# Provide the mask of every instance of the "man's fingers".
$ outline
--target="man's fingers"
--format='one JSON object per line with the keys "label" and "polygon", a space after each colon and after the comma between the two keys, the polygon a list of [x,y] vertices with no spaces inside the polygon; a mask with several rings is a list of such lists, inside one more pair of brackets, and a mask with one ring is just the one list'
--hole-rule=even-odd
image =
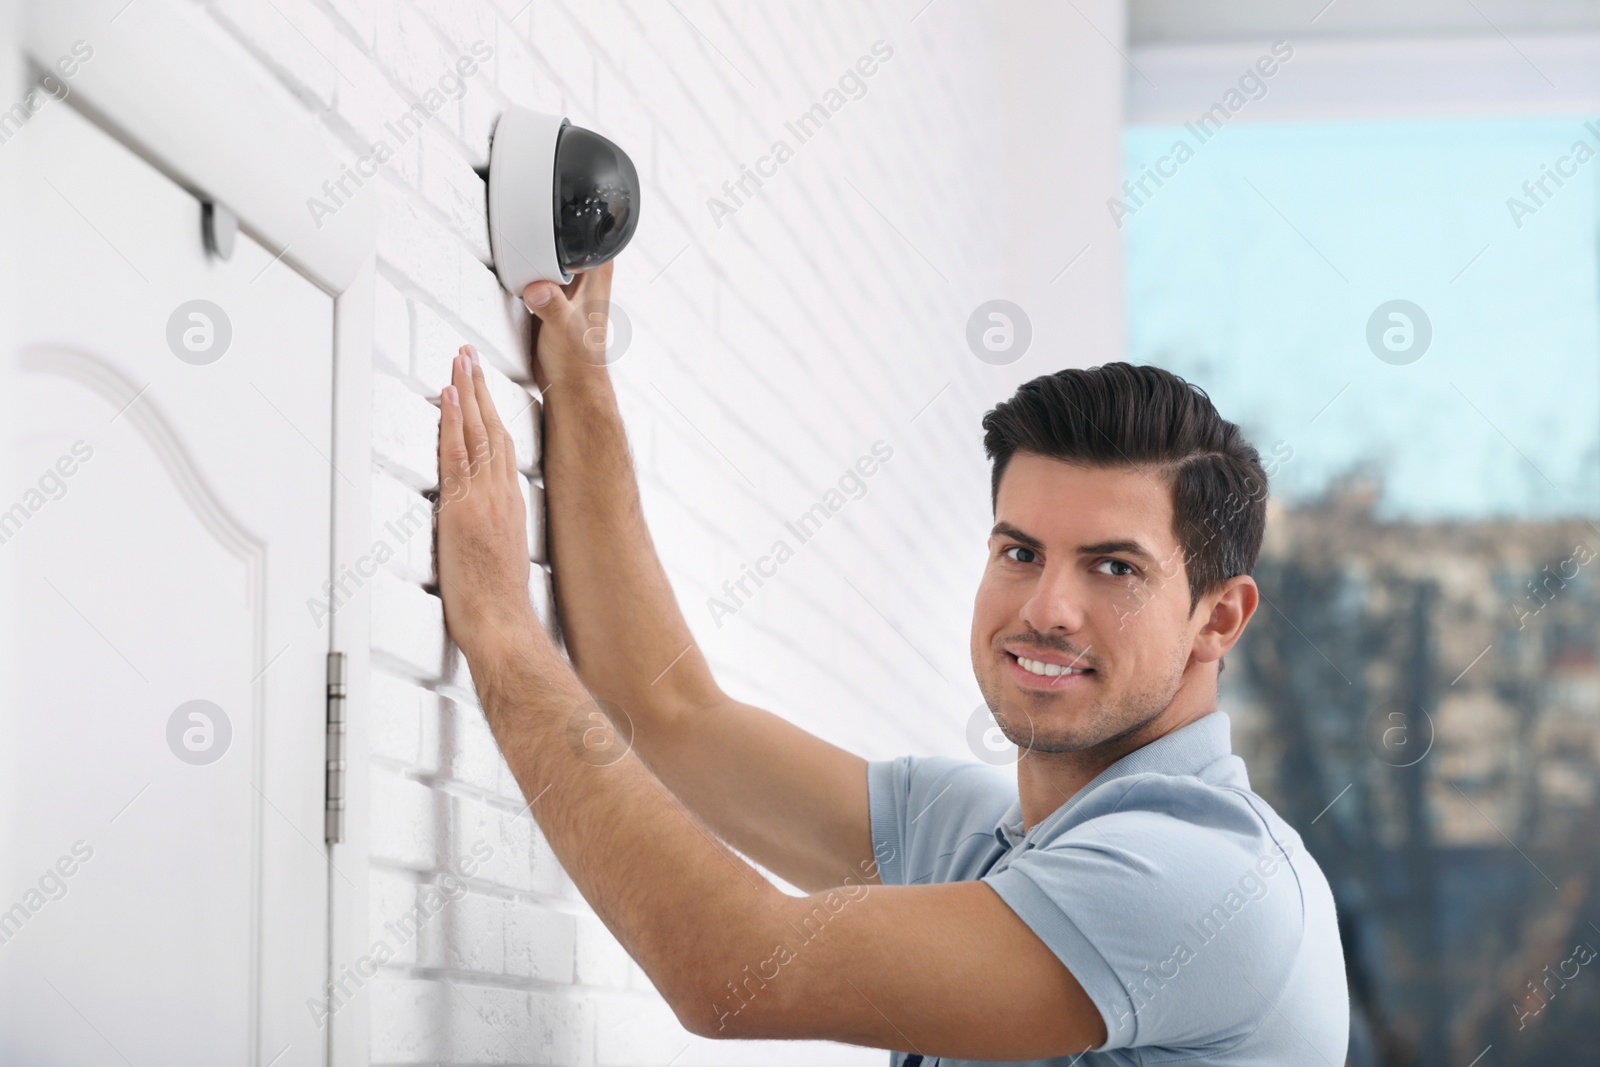
{"label": "man's fingers", "polygon": [[577,302],[581,304],[600,302],[609,307],[613,273],[614,260],[610,260],[600,266],[589,271],[581,276],[582,285],[577,294]]}
{"label": "man's fingers", "polygon": [[475,349],[468,345],[463,348],[471,356],[471,378],[477,408],[485,428],[486,437],[492,452],[491,460],[492,470],[503,479],[507,474],[516,472],[516,463],[512,441],[494,405],[487,382],[487,377]]}
{"label": "man's fingers", "polygon": [[546,281],[537,281],[526,287],[523,292],[524,305],[544,324],[550,326],[559,326],[565,323],[572,312],[572,305],[567,296],[557,284]]}
{"label": "man's fingers", "polygon": [[453,362],[452,379],[459,393],[462,415],[464,440],[471,461],[475,466],[488,457],[489,442],[477,399],[476,389],[472,380],[472,371],[463,347]]}
{"label": "man's fingers", "polygon": [[452,483],[456,483],[466,476],[468,455],[463,435],[462,415],[458,391],[454,385],[444,387],[441,393],[441,414],[439,448],[440,501],[450,500]]}

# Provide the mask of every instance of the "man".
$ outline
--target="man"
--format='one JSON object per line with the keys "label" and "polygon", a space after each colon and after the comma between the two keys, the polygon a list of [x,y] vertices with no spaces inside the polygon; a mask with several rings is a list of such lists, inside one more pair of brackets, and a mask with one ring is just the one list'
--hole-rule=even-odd
{"label": "man", "polygon": [[[585,348],[585,311],[607,305],[609,264],[567,287],[535,282],[522,295],[540,322],[534,377],[544,392],[544,456],[550,544],[569,665],[539,624],[526,593],[530,565],[514,455],[468,347],[442,396],[438,570],[449,633],[464,652],[488,720],[546,838],[575,884],[691,1032],[705,1037],[826,1039],[895,1050],[894,1065],[1008,1061],[1094,1064],[1342,1064],[1349,1010],[1331,893],[1297,834],[1251,791],[1218,703],[1218,672],[1259,602],[1251,571],[1263,536],[1266,479],[1257,453],[1200,392],[1160,369],[1119,364],[1037,378],[984,418],[996,520],[974,612],[971,647],[978,683],[1002,731],[1021,748],[1015,790],[994,769],[942,757],[868,762],[719,690],[679,611],[644,524],[624,431],[603,359]],[[784,894],[741,857],[748,856],[810,895]]]}

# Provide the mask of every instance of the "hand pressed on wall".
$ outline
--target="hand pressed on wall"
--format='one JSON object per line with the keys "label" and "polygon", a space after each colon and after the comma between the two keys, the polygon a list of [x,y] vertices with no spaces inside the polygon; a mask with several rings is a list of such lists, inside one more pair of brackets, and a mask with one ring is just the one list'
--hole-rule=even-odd
{"label": "hand pressed on wall", "polygon": [[530,555],[527,542],[525,506],[512,440],[495,410],[478,356],[472,346],[463,346],[452,364],[452,384],[442,389],[439,448],[438,571],[447,631],[471,662],[492,648],[516,647],[545,633],[529,599]]}

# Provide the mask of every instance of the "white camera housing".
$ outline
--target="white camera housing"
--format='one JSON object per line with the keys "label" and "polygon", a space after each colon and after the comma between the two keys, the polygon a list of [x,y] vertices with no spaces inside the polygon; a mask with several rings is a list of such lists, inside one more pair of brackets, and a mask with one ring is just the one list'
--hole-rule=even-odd
{"label": "white camera housing", "polygon": [[519,298],[527,285],[540,279],[568,284],[576,273],[597,267],[621,252],[637,227],[640,186],[633,163],[621,149],[602,136],[570,124],[566,118],[512,106],[498,120],[493,133],[487,177],[490,247],[500,284]]}

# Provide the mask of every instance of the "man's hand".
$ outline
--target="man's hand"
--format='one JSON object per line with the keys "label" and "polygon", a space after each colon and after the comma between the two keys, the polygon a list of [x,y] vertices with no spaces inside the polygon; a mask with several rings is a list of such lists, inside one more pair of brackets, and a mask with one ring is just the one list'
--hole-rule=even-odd
{"label": "man's hand", "polygon": [[452,364],[452,384],[442,390],[439,449],[438,574],[448,633],[472,662],[491,650],[512,649],[544,633],[529,599],[530,554],[527,543],[525,505],[512,441],[494,408],[477,354],[470,346],[463,346]]}
{"label": "man's hand", "polygon": [[606,374],[606,339],[609,328],[609,310],[613,263],[609,262],[580,275],[565,288],[547,280],[532,283],[523,290],[524,303],[540,322],[534,350],[534,380],[543,392],[560,383],[574,382]]}

